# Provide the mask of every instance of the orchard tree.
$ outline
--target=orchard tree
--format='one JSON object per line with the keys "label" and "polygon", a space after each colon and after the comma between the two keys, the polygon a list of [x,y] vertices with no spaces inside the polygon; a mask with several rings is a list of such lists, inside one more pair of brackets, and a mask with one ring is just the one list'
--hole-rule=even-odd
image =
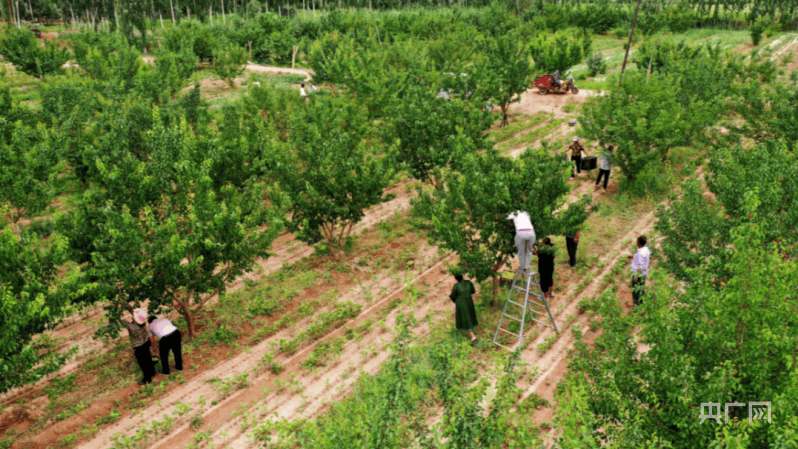
{"label": "orchard tree", "polygon": [[301,240],[311,244],[324,240],[333,253],[340,251],[350,234],[354,225],[364,217],[366,209],[391,199],[383,190],[392,184],[394,169],[376,154],[373,148],[369,148],[364,130],[365,124],[365,113],[354,101],[334,96],[315,98],[296,114],[293,126],[290,148],[285,161],[278,171],[279,183],[291,200],[289,228]]}
{"label": "orchard tree", "polygon": [[53,182],[59,173],[58,155],[49,140],[47,131],[42,124],[34,128],[27,127],[21,121],[12,125],[10,141],[0,141],[0,204],[8,204],[6,215],[17,235],[21,238],[18,222],[25,216],[33,216],[47,208],[55,194],[53,186]]}
{"label": "orchard tree", "polygon": [[473,77],[478,80],[475,95],[493,100],[501,108],[502,116],[506,114],[511,103],[520,101],[520,95],[526,91],[529,87],[533,72],[528,50],[522,41],[516,36],[510,34],[486,38],[484,55]]}
{"label": "orchard tree", "polygon": [[589,54],[592,44],[589,36],[570,31],[558,31],[553,34],[549,33],[542,33],[533,38],[529,44],[529,53],[534,61],[534,73],[541,75],[559,71],[564,75],[570,68],[579,63]]}
{"label": "orchard tree", "polygon": [[743,135],[754,139],[760,142],[782,140],[790,151],[794,150],[798,141],[798,90],[798,72],[794,72],[782,82],[771,85],[756,82],[745,85],[745,89],[733,104],[734,110],[745,119],[741,125],[731,128]]}
{"label": "orchard tree", "polygon": [[14,27],[5,28],[0,39],[0,53],[20,71],[28,75],[41,79],[47,75],[62,72],[62,66],[70,59],[70,53],[68,49],[60,47],[57,43],[45,40],[43,48],[30,30]]}
{"label": "orchard tree", "polygon": [[282,229],[284,210],[280,193],[253,178],[238,186],[227,184],[219,186],[214,181],[213,165],[214,143],[192,133],[185,121],[172,127],[161,126],[157,108],[153,128],[144,132],[142,146],[146,158],[127,158],[121,161],[97,161],[97,173],[93,187],[81,196],[63,224],[77,259],[86,262],[88,271],[102,286],[109,301],[106,309],[110,322],[104,332],[114,335],[118,330],[122,313],[147,301],[150,314],[176,309],[186,320],[191,336],[196,332],[196,315],[211,297],[224,294],[228,284],[253,267],[257,258],[266,258],[271,244]]}
{"label": "orchard tree", "polygon": [[[678,289],[664,275],[647,291],[639,314],[627,315],[612,294],[603,296],[603,304],[597,312],[605,328],[594,346],[579,342],[569,367],[573,375],[568,389],[570,400],[559,402],[558,421],[568,425],[559,446],[568,447],[606,447],[794,447],[798,442],[798,377],[795,354],[798,349],[798,327],[795,323],[798,286],[798,269],[795,259],[784,259],[777,244],[769,241],[758,214],[760,207],[756,192],[742,189],[746,199],[741,211],[751,220],[730,228],[729,256],[718,266],[729,275],[724,281],[725,288],[716,288],[716,263],[702,264],[693,269],[691,282]],[[723,407],[727,402],[748,405],[753,401],[769,403],[768,421],[758,420],[750,414],[757,411],[747,407]],[[716,412],[720,418],[702,420],[700,416]],[[578,416],[581,426],[576,425],[568,416]],[[714,410],[707,408],[707,402],[717,404]]]}
{"label": "orchard tree", "polygon": [[144,0],[120,0],[119,5],[119,12],[121,24],[121,31],[128,39],[132,43],[134,36],[134,29],[139,31],[141,38],[141,49],[146,51],[147,45],[147,10],[150,5]]}
{"label": "orchard tree", "polygon": [[[517,160],[491,153],[478,154],[472,149],[461,150],[470,155],[464,157],[458,171],[447,173],[442,186],[433,192],[421,192],[415,211],[430,221],[429,237],[443,247],[457,253],[464,269],[479,282],[497,274],[497,271],[510,260],[516,250],[514,243],[515,230],[511,220],[506,218],[510,213],[519,210],[528,212],[538,238],[563,232],[565,226],[577,227],[587,219],[590,199],[585,197],[563,209],[569,187],[567,183],[568,164],[561,158],[547,154],[544,150],[524,152]],[[498,283],[494,282],[493,300],[496,300]],[[468,140],[462,140],[461,145],[472,145]]]}
{"label": "orchard tree", "polygon": [[[712,267],[718,288],[733,274],[725,270],[726,263],[734,253],[732,246],[734,229],[756,221],[762,241],[778,243],[783,253],[795,258],[798,239],[798,158],[782,144],[764,143],[748,148],[717,148],[711,152],[706,181],[713,198],[704,195],[704,188],[696,179],[685,184],[681,199],[675,200],[669,209],[662,207],[658,212],[659,220],[656,227],[665,237],[662,243],[665,266],[681,280],[694,281],[696,267]],[[753,195],[757,198],[756,215],[746,211]]]}
{"label": "orchard tree", "polygon": [[0,228],[0,321],[3,331],[0,335],[0,393],[27,384],[36,382],[46,375],[56,371],[76,352],[77,347],[56,353],[56,342],[44,335],[36,336],[48,329],[52,329],[71,309],[69,292],[59,280],[59,265],[65,262],[66,242],[64,238],[55,234],[50,237],[48,245],[43,248],[35,238],[19,240],[9,225]]}
{"label": "orchard tree", "polygon": [[247,55],[246,50],[230,42],[223,42],[214,49],[212,70],[215,75],[226,82],[230,88],[235,88],[235,78],[239,76],[243,73],[247,60]]}
{"label": "orchard tree", "polygon": [[[396,147],[396,159],[408,168],[410,176],[423,182],[429,182],[436,188],[440,188],[441,174],[445,169],[452,167],[456,169],[458,161],[467,156],[459,151],[465,149],[481,150],[492,149],[492,144],[485,133],[490,126],[494,117],[479,106],[460,98],[453,98],[448,101],[425,89],[414,89],[394,104],[389,114],[393,125],[393,132],[398,140]],[[474,146],[464,146],[459,143],[462,138],[470,139]]]}
{"label": "orchard tree", "polygon": [[592,97],[584,104],[580,124],[586,137],[613,143],[615,147],[615,163],[631,184],[637,176],[648,164],[657,163],[666,159],[670,147],[689,144],[703,129],[704,122],[699,115],[691,114],[682,104],[672,90],[673,80],[664,75],[654,74],[649,82],[645,82],[645,74],[628,74],[622,85],[601,96]]}

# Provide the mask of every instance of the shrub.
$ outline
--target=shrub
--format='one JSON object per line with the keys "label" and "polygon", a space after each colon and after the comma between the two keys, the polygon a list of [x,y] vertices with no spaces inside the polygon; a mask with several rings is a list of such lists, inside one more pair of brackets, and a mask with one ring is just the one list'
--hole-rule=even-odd
{"label": "shrub", "polygon": [[225,42],[217,47],[213,52],[214,59],[212,69],[213,73],[221,79],[227,82],[231,88],[235,88],[235,78],[243,73],[245,64],[247,60],[247,54],[246,50],[231,43]]}
{"label": "shrub", "polygon": [[108,415],[103,417],[98,418],[97,423],[99,425],[112,423],[118,421],[121,416],[121,414],[118,409],[112,408]]}
{"label": "shrub", "polygon": [[585,33],[589,31],[598,34],[605,33],[619,24],[624,18],[624,12],[619,8],[610,6],[606,4],[600,4],[589,3],[573,9],[571,13],[571,23],[584,31]]}
{"label": "shrub", "polygon": [[553,35],[546,33],[541,34],[534,38],[530,44],[530,54],[534,60],[535,64],[535,72],[539,74],[546,73],[550,73],[558,70],[563,73],[573,66],[579,63],[590,50],[592,43],[588,36],[583,36],[577,32],[569,31],[567,32],[558,32]]}
{"label": "shrub", "polygon": [[10,61],[17,69],[26,74],[40,79],[46,75],[62,71],[62,67],[70,58],[70,53],[66,48],[62,48],[56,43],[46,41],[43,49],[32,32],[25,29],[12,28],[6,30],[0,40],[0,51],[6,60]]}
{"label": "shrub", "polygon": [[757,47],[760,43],[765,30],[770,24],[770,20],[763,17],[759,17],[750,28],[750,33],[753,45]]}
{"label": "shrub", "polygon": [[607,69],[606,63],[604,59],[600,53],[593,53],[585,60],[590,76],[595,76],[601,73],[605,73]]}
{"label": "shrub", "polygon": [[180,52],[183,47],[190,47],[196,56],[202,61],[208,61],[213,58],[214,50],[214,37],[210,28],[195,20],[183,20],[178,27],[169,29],[165,34],[162,43],[164,49],[174,52]]}

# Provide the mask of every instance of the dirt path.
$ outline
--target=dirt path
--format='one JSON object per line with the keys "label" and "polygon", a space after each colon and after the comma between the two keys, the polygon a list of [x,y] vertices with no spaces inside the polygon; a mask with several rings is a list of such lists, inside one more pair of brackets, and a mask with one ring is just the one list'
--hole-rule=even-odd
{"label": "dirt path", "polygon": [[531,115],[541,112],[552,113],[554,118],[562,119],[564,118],[573,117],[573,114],[563,110],[563,107],[572,104],[579,104],[584,102],[591,96],[600,95],[596,92],[591,90],[580,90],[578,94],[567,93],[563,94],[553,94],[541,95],[535,90],[529,90],[521,95],[521,101],[510,105],[509,110],[520,112]]}
{"label": "dirt path", "polygon": [[[308,69],[286,68],[284,67],[268,66],[253,63],[248,60],[244,70],[263,73],[282,73],[304,75],[306,81],[311,79],[312,75],[312,71]],[[142,61],[150,65],[154,65],[155,60],[155,56],[145,55],[141,57]]]}
{"label": "dirt path", "polygon": [[303,75],[305,76],[305,81],[311,80],[312,75],[312,71],[305,69],[297,69],[277,67],[267,66],[251,63],[249,61],[245,68],[245,69],[250,71],[264,73],[285,73]]}

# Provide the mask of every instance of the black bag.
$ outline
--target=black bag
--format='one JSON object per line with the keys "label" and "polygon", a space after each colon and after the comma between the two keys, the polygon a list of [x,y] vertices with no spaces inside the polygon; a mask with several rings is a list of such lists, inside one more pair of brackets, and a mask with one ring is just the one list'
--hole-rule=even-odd
{"label": "black bag", "polygon": [[581,161],[581,169],[584,170],[592,170],[597,168],[597,157],[595,156],[590,156],[588,157],[583,157]]}

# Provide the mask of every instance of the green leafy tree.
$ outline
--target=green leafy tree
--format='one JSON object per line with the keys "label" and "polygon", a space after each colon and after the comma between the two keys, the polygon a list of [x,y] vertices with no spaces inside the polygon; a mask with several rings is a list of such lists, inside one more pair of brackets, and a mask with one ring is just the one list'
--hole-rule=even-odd
{"label": "green leafy tree", "polygon": [[394,174],[393,168],[368,148],[364,131],[364,111],[352,101],[336,97],[319,97],[306,104],[304,110],[297,114],[292,132],[291,151],[278,173],[280,185],[291,199],[289,229],[309,245],[324,240],[332,252],[340,251],[351,232],[354,225],[364,217],[366,209],[391,199],[383,190],[391,184]]}
{"label": "green leafy tree", "polygon": [[54,195],[53,182],[58,174],[58,155],[48,139],[48,133],[42,124],[32,129],[17,121],[8,142],[0,142],[0,203],[9,205],[6,215],[16,233],[20,233],[18,223],[25,216],[32,216],[46,209]]}
{"label": "green leafy tree", "polygon": [[798,72],[793,72],[788,78],[779,83],[772,85],[754,82],[744,86],[743,90],[733,103],[734,110],[746,120],[736,126],[730,124],[730,128],[739,134],[754,139],[759,142],[774,141],[782,140],[790,151],[794,150],[798,141],[798,113],[795,106],[798,101]]}
{"label": "green leafy tree", "polygon": [[141,54],[123,39],[119,38],[112,39],[106,38],[100,40],[86,36],[82,37],[76,36],[73,40],[75,48],[76,59],[81,70],[97,82],[96,86],[104,96],[116,99],[121,99],[128,95],[130,90],[134,88],[140,73],[145,67],[141,59]]}
{"label": "green leafy tree", "polygon": [[[577,226],[587,219],[587,210],[590,200],[586,197],[560,212],[568,192],[567,175],[568,164],[561,158],[549,155],[544,151],[527,150],[516,160],[492,153],[472,154],[464,158],[458,171],[446,173],[442,187],[430,193],[422,193],[416,207],[417,213],[431,221],[428,236],[438,244],[457,253],[464,269],[479,282],[495,275],[502,265],[506,264],[516,251],[514,243],[515,230],[511,221],[505,218],[515,210],[527,211],[538,237],[562,233],[565,226]],[[493,297],[495,302],[498,284],[494,283]],[[464,140],[463,145],[471,144]]]}
{"label": "green leafy tree", "polygon": [[[399,141],[396,146],[396,157],[399,162],[406,165],[412,178],[431,183],[436,188],[440,187],[441,170],[451,167],[456,167],[458,160],[466,156],[458,151],[465,148],[480,150],[492,148],[492,144],[485,134],[494,117],[479,106],[460,98],[454,98],[449,101],[436,97],[436,93],[421,89],[415,89],[398,101],[388,114],[393,124],[393,133]],[[468,138],[474,143],[474,147],[465,147],[458,142],[461,138]]]}
{"label": "green leafy tree", "polygon": [[198,68],[198,59],[191,49],[184,47],[178,52],[160,52],[157,56],[155,60],[157,79],[161,85],[167,87],[170,95],[174,95],[185,87],[188,83],[191,76]]}
{"label": "green leafy tree", "polygon": [[638,175],[646,166],[666,159],[669,149],[675,146],[689,144],[703,128],[697,116],[690,113],[673,93],[671,79],[662,75],[652,75],[650,82],[645,82],[645,74],[628,74],[624,84],[604,95],[591,98],[584,104],[580,123],[587,138],[612,142],[615,146],[615,164],[625,176],[629,183],[633,183]]}
{"label": "green leafy tree", "polygon": [[0,51],[5,59],[12,63],[17,69],[26,74],[40,79],[47,75],[62,72],[62,66],[70,59],[70,52],[65,48],[60,47],[56,42],[45,41],[43,48],[32,32],[14,27],[6,28],[0,38]]}
{"label": "green leafy tree", "polygon": [[139,32],[141,39],[141,45],[140,49],[143,50],[147,48],[147,18],[146,14],[150,6],[146,0],[119,0],[119,10],[121,30],[132,44],[134,37],[134,29]]}
{"label": "green leafy tree", "polygon": [[559,70],[563,74],[572,67],[584,59],[590,52],[592,42],[588,36],[570,31],[558,31],[553,34],[549,33],[542,33],[533,38],[529,44],[529,52],[534,62],[534,73],[541,74],[552,73]]}
{"label": "green leafy tree", "polygon": [[511,103],[520,101],[520,95],[528,89],[533,73],[532,66],[527,49],[517,36],[511,35],[502,35],[492,38],[486,38],[484,57],[476,72],[477,86],[476,95],[492,99],[501,109],[502,115],[506,115],[508,107]]}
{"label": "green leafy tree", "polygon": [[[794,355],[798,347],[798,327],[793,325],[798,288],[798,268],[794,259],[784,259],[777,244],[767,241],[757,215],[760,205],[756,192],[745,190],[744,212],[751,215],[751,221],[731,228],[730,254],[721,267],[728,274],[724,288],[715,288],[716,266],[711,263],[694,268],[693,280],[682,289],[676,288],[662,276],[647,290],[640,314],[630,317],[625,314],[615,298],[608,297],[599,311],[605,331],[593,348],[581,343],[569,368],[580,375],[579,386],[589,407],[574,408],[561,401],[558,415],[565,416],[581,411],[580,420],[592,427],[583,430],[580,441],[574,447],[590,447],[588,440],[608,442],[608,447],[788,447],[796,445],[798,382]],[[772,405],[771,422],[751,419],[747,407],[728,407],[728,424],[724,424],[725,403],[748,403],[752,401],[768,402]],[[719,403],[721,422],[709,419],[702,422],[700,415],[713,412],[701,403]]]}
{"label": "green leafy tree", "polygon": [[[77,259],[87,263],[87,270],[103,287],[103,293],[110,300],[106,308],[110,323],[103,331],[113,335],[119,327],[117,320],[124,311],[147,301],[150,313],[175,309],[185,318],[191,335],[196,333],[196,314],[214,294],[224,294],[229,283],[253,267],[256,259],[267,257],[271,243],[282,229],[283,209],[276,205],[282,203],[280,193],[252,179],[239,188],[228,184],[217,188],[213,178],[211,152],[206,149],[214,144],[193,133],[185,122],[168,128],[161,125],[156,111],[154,126],[143,133],[142,149],[147,158],[129,157],[123,162],[110,159],[97,161],[96,186],[82,195],[63,225]],[[122,157],[127,148],[112,156]],[[267,205],[264,198],[269,198],[274,205]]]}
{"label": "green leafy tree", "polygon": [[[707,185],[715,198],[706,198],[702,184],[695,180],[684,185],[682,198],[674,201],[670,208],[661,208],[658,212],[659,220],[656,227],[666,237],[662,243],[665,267],[681,280],[695,281],[697,267],[711,267],[718,287],[725,284],[732,273],[725,268],[734,251],[732,245],[734,241],[733,230],[754,221],[758,223],[760,238],[766,242],[778,242],[783,253],[795,257],[798,238],[798,162],[794,153],[777,144],[760,144],[749,148],[719,148],[714,150],[707,168]],[[755,215],[746,212],[747,196],[756,191],[758,201]]]}
{"label": "green leafy tree", "polygon": [[235,88],[235,78],[239,76],[243,73],[247,59],[247,54],[246,50],[232,43],[224,43],[219,45],[214,49],[213,56],[213,63],[212,70],[215,75],[226,82],[231,88]]}
{"label": "green leafy tree", "polygon": [[3,328],[0,338],[0,392],[5,392],[13,388],[38,381],[46,375],[55,372],[75,353],[77,348],[56,353],[56,342],[44,335],[36,336],[51,328],[63,318],[70,309],[70,297],[58,282],[59,265],[65,261],[66,243],[62,236],[51,235],[48,248],[43,248],[34,240],[24,239],[20,241],[9,226],[4,226],[0,232],[0,324]]}
{"label": "green leafy tree", "polygon": [[161,43],[164,50],[170,51],[176,53],[187,47],[191,49],[201,62],[206,62],[212,60],[217,39],[212,32],[211,28],[202,23],[195,20],[181,20],[178,26],[168,29],[164,33],[164,37]]}

